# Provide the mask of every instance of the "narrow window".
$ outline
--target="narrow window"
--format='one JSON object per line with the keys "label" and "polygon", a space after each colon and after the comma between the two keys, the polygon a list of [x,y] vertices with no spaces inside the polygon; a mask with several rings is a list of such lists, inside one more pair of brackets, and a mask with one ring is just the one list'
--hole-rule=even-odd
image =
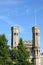
{"label": "narrow window", "polygon": [[38,49],[37,51],[37,57],[38,55]]}

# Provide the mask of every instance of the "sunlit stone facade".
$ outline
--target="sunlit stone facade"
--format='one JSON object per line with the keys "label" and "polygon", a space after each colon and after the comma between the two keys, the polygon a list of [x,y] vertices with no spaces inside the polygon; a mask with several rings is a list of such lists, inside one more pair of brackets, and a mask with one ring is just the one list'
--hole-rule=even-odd
{"label": "sunlit stone facade", "polygon": [[[29,52],[30,50],[30,62],[34,63],[32,64],[35,65],[41,65],[41,60],[40,47],[40,28],[38,27],[32,27],[32,41],[27,41],[25,40],[23,41],[26,46],[26,48]],[[17,47],[18,46],[19,38],[18,33],[19,35],[19,27],[11,27],[11,47],[14,48],[12,47]]]}

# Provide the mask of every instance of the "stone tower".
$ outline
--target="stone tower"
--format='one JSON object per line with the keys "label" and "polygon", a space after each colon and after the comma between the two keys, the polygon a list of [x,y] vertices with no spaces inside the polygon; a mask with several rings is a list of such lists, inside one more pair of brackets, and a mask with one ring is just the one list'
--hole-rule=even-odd
{"label": "stone tower", "polygon": [[15,47],[16,48],[18,46],[19,38],[18,39],[19,27],[17,26],[13,27],[11,27],[11,47],[14,48]]}
{"label": "stone tower", "polygon": [[32,46],[33,54],[33,65],[41,65],[40,62],[40,28],[38,27],[32,27],[32,31],[33,37],[32,35],[33,41],[32,39],[33,43],[33,48]]}

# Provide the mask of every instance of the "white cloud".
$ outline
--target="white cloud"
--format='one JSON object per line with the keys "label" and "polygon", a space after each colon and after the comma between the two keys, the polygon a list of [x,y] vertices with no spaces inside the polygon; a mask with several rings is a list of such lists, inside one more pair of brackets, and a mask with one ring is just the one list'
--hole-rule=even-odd
{"label": "white cloud", "polygon": [[[24,5],[22,6],[22,3],[25,2],[24,0],[2,0],[0,1],[0,4],[2,4],[2,6],[3,6],[2,9],[0,8],[0,14],[2,13],[2,14],[5,14],[5,15],[15,15],[15,16],[21,16],[21,15],[24,15],[30,13],[30,9],[29,8],[27,8],[27,6],[24,6]],[[15,6],[15,5],[19,5],[19,6]],[[20,5],[19,4],[20,4]],[[5,6],[4,6],[5,5]],[[7,6],[6,5],[7,5]],[[20,6],[20,7],[19,6]],[[22,7],[21,6],[22,6]]]}
{"label": "white cloud", "polygon": [[8,17],[2,16],[0,16],[0,18],[4,23],[5,21],[8,25],[12,26],[10,25],[14,25],[14,24],[10,19],[9,21]]}
{"label": "white cloud", "polygon": [[8,5],[9,3],[9,5],[13,4],[16,5],[24,2],[22,1],[24,0],[1,0],[0,3],[0,4],[4,5],[2,4],[6,5],[4,4]]}
{"label": "white cloud", "polygon": [[9,18],[4,16],[0,16],[0,18],[2,21],[7,23],[8,25],[13,26],[19,26],[20,33],[24,33],[25,29],[24,27],[18,24],[17,24],[14,22],[10,20],[9,19]]}

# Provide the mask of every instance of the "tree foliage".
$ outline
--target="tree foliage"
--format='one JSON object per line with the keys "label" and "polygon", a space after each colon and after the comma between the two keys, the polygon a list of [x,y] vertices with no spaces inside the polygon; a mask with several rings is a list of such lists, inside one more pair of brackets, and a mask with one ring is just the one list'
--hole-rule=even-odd
{"label": "tree foliage", "polygon": [[30,56],[29,57],[29,52],[27,51],[22,39],[23,38],[20,38],[18,46],[18,48],[13,48],[12,53],[12,58],[15,63],[15,65],[31,65],[31,63],[27,60]]}
{"label": "tree foliage", "polygon": [[[2,35],[0,35],[0,65],[11,65],[12,63],[11,59],[10,58],[10,52],[8,44],[7,46],[8,41],[5,36],[4,34]],[[10,60],[9,61],[9,59],[10,59]]]}
{"label": "tree foliage", "polygon": [[[22,39],[23,38],[20,38],[19,43],[17,48],[12,48],[14,49],[10,50],[8,44],[7,45],[8,41],[3,33],[3,35],[2,35],[0,35],[0,65],[31,65],[31,64],[28,60],[28,59],[30,56],[29,57],[29,52],[27,51]],[[11,52],[11,53],[10,54],[10,52]]]}

